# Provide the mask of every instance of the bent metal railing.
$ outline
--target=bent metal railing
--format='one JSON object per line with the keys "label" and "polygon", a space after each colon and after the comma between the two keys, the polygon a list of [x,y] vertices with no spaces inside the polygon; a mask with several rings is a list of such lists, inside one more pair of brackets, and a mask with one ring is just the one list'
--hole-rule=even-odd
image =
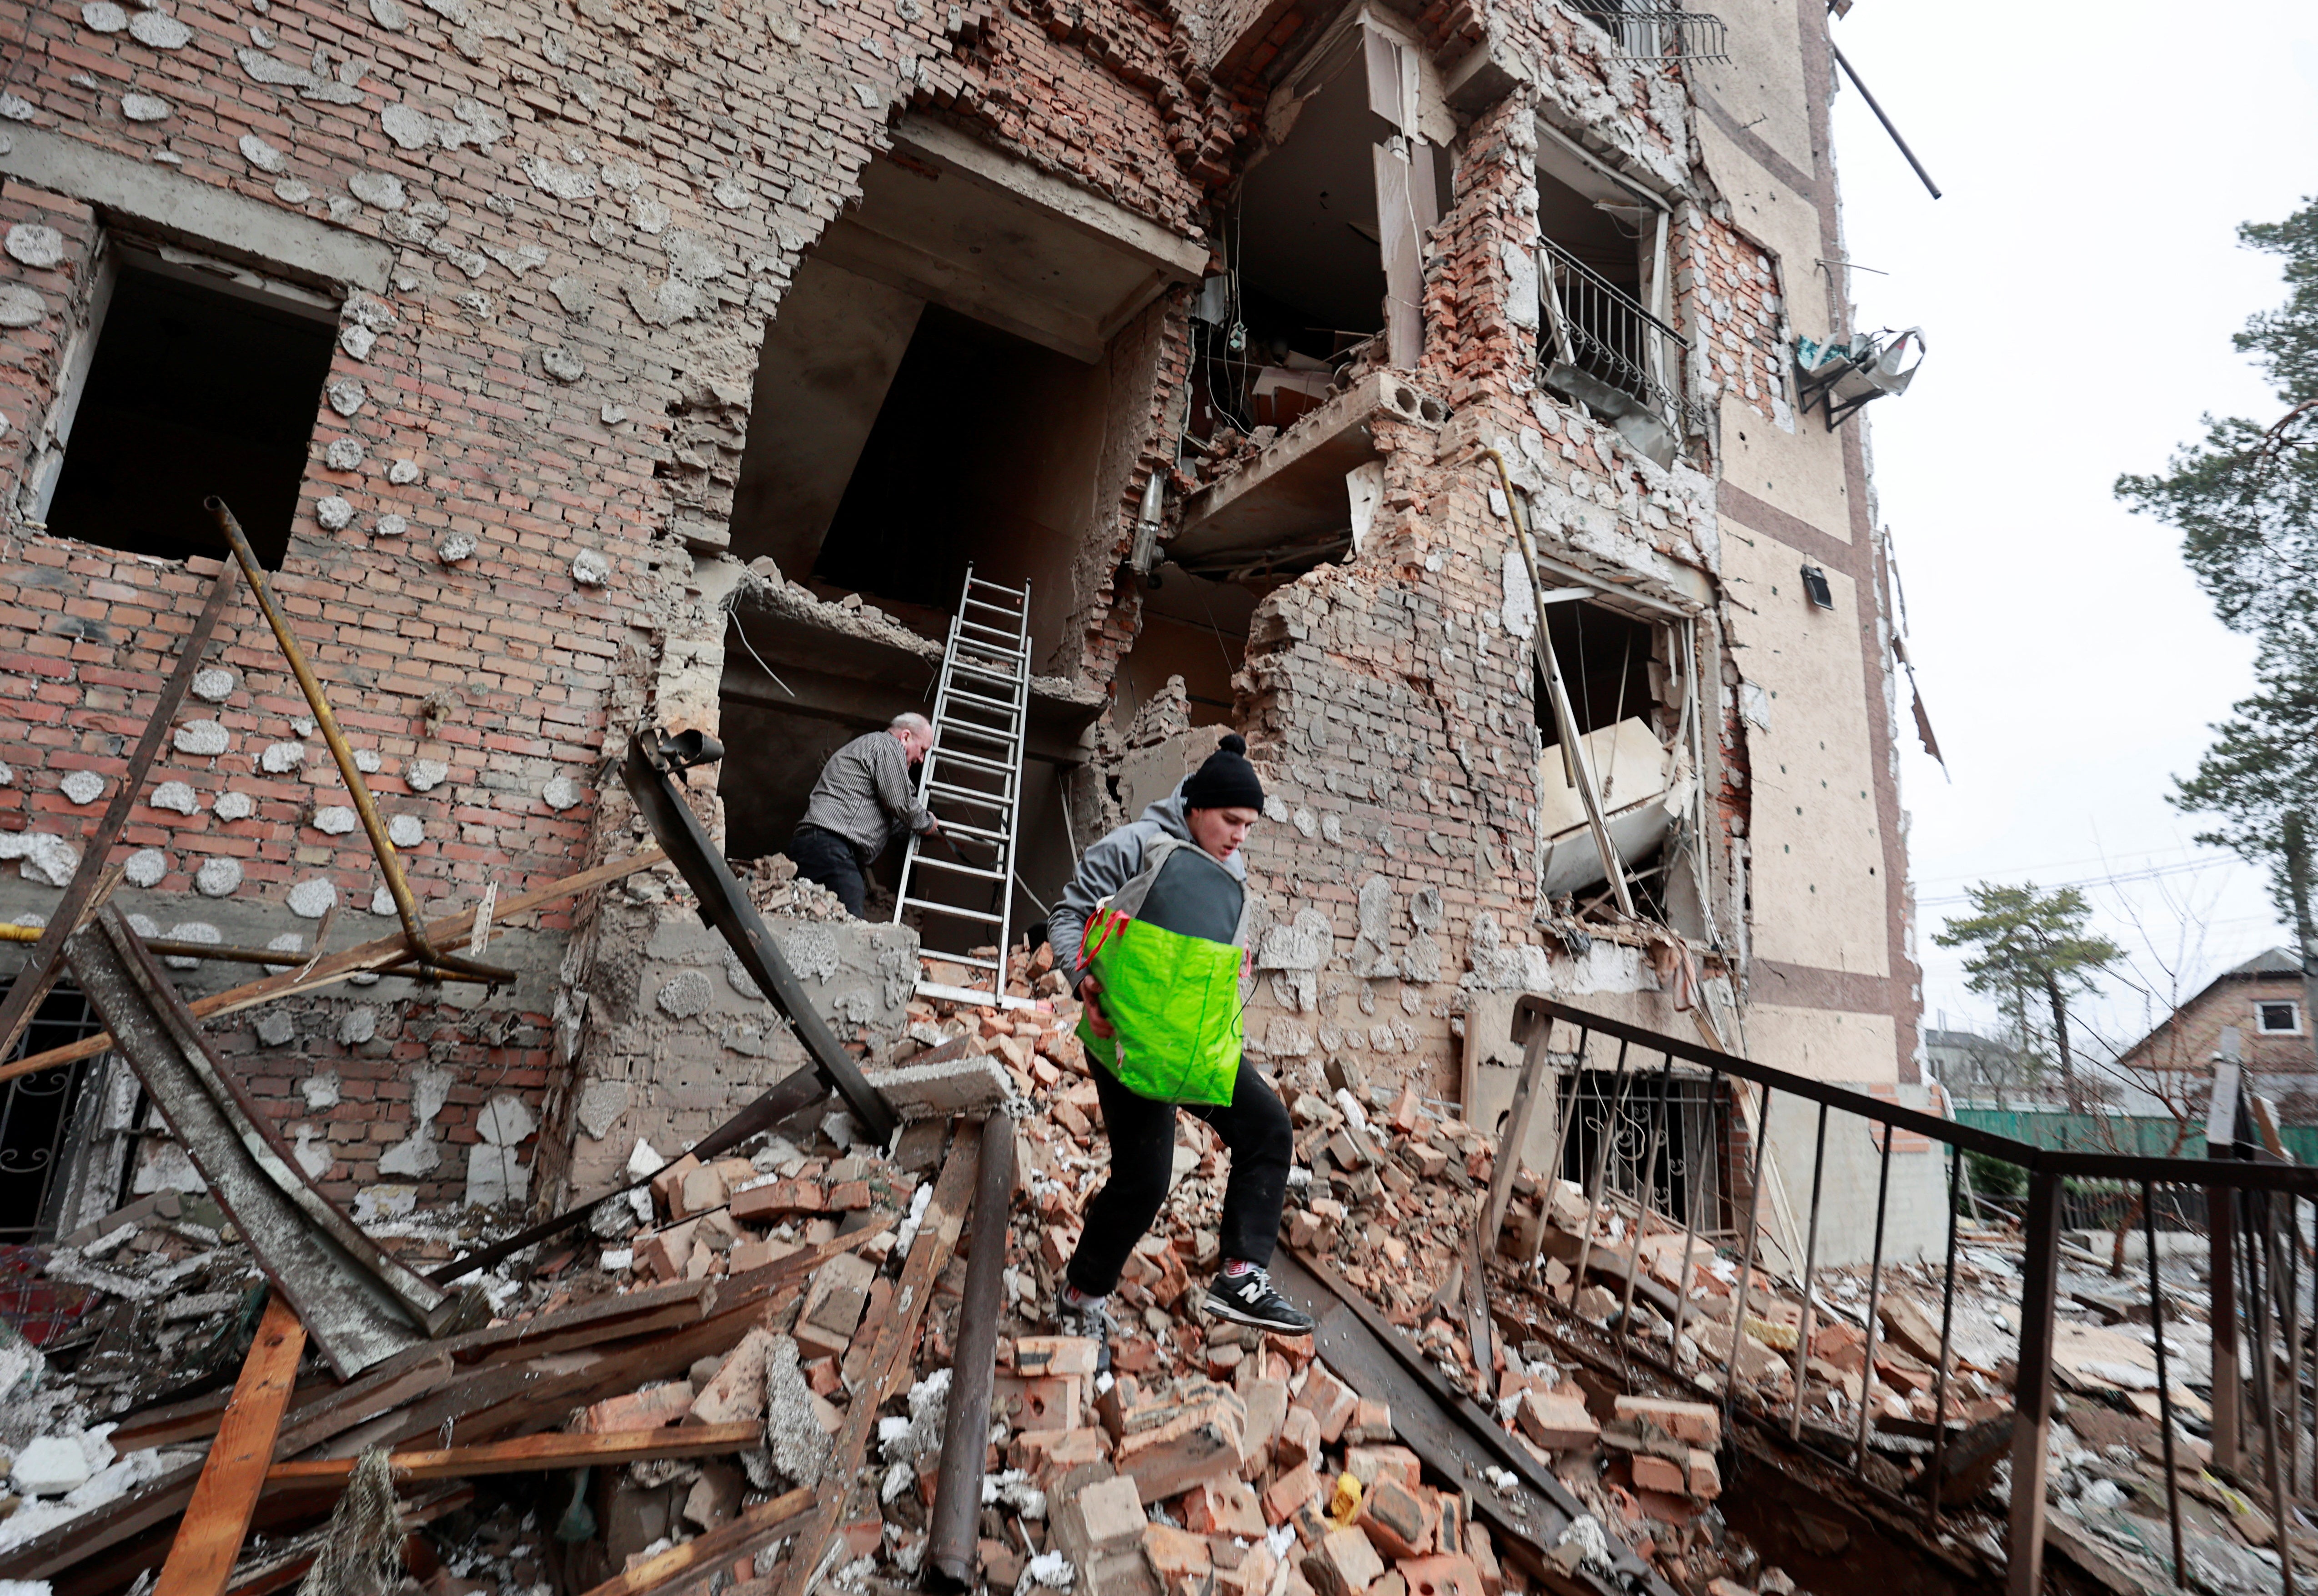
{"label": "bent metal railing", "polygon": [[[2254,1482],[2243,1495],[2267,1498],[2280,1590],[2294,1596],[2297,1502],[2318,1505],[2318,1432],[2305,1461],[2300,1437],[2318,1424],[2317,1373],[2318,1269],[2300,1278],[2318,1226],[2318,1170],[2278,1161],[2242,1138],[2203,1159],[2045,1149],[1533,995],[1516,1005],[1513,1039],[1524,1045],[1523,1065],[1504,1134],[1508,1145],[1528,1145],[1532,1115],[1562,1098],[1564,1085],[1607,1070],[1612,1119],[1636,1093],[1655,1094],[1658,1111],[1634,1118],[1648,1145],[1621,1161],[1641,1195],[1673,1188],[1653,1179],[1676,1079],[1694,1097],[1701,1076],[1725,1091],[1752,1144],[1721,1186],[1729,1223],[1709,1225],[1695,1199],[1677,1216],[1645,1210],[1611,1178],[1611,1137],[1597,1135],[1577,1193],[1586,1213],[1566,1301],[1586,1288],[1589,1271],[1619,1286],[1622,1298],[1606,1323],[1624,1352],[1690,1385],[1680,1366],[1685,1323],[1705,1330],[1712,1302],[1694,1315],[1694,1267],[1736,1251],[1728,1362],[1720,1394],[1728,1436],[1734,1413],[1847,1470],[1869,1492],[1920,1514],[1927,1533],[1938,1532],[1951,1443],[1966,1434],[1964,1401],[1952,1395],[1961,1209],[1972,1203],[1967,1155],[2017,1172],[2027,1190],[2017,1229],[2022,1258],[2017,1368],[2010,1420],[2006,1590],[2026,1596],[2041,1589],[2057,1329],[2064,1187],[2094,1187],[2134,1200],[2146,1269],[2128,1286],[2150,1326],[2164,1480],[2166,1544],[2153,1551],[2178,1585],[2187,1583],[2180,1466],[2194,1399],[2166,1333],[2196,1319],[2182,1285],[2161,1278],[2160,1221],[2176,1234],[2201,1213],[2226,1216],[2207,1236],[2212,1353],[2211,1472]],[[1896,1391],[1877,1367],[1894,1143],[1918,1137],[1947,1153],[1937,1356],[1931,1369],[1930,1454],[1925,1466],[1896,1493],[1867,1469],[1879,1390]],[[1859,1390],[1846,1435],[1805,1416],[1816,1316],[1848,1314],[1819,1294],[1831,1116],[1865,1122],[1876,1186]],[[1790,1402],[1749,1387],[1752,1407],[1739,1409],[1741,1350],[1754,1334],[1752,1290],[1774,1274],[1761,1249],[1766,1183],[1785,1209],[1777,1249],[1794,1280],[1794,1229],[1803,1232]],[[1637,1330],[1636,1288],[1645,1272],[1645,1218],[1680,1227],[1684,1251],[1661,1361]],[[1812,1119],[1807,1209],[1794,1213],[1795,1171],[1765,1170],[1773,1107],[1791,1103]],[[1530,1268],[1538,1269],[1576,1115],[1558,1109]],[[1594,1233],[1613,1209],[1634,1216],[1624,1255]],[[1505,1169],[1492,1186],[1491,1212],[1503,1215],[1514,1171]]]}
{"label": "bent metal railing", "polygon": [[1695,418],[1681,397],[1680,361],[1690,346],[1687,338],[1561,246],[1547,238],[1540,246],[1541,323],[1538,340],[1541,380],[1556,391],[1588,406],[1607,421],[1639,411],[1655,418],[1676,442],[1691,431]]}

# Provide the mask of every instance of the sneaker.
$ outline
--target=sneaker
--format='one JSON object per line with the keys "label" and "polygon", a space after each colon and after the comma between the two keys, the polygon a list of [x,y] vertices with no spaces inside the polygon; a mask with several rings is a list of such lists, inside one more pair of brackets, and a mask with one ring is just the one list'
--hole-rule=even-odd
{"label": "sneaker", "polygon": [[1285,1335],[1309,1335],[1316,1322],[1289,1303],[1272,1287],[1266,1269],[1256,1267],[1238,1275],[1217,1274],[1205,1296],[1204,1311],[1218,1317]]}
{"label": "sneaker", "polygon": [[1108,1374],[1111,1364],[1110,1338],[1113,1324],[1108,1312],[1108,1298],[1093,1299],[1083,1305],[1071,1302],[1065,1287],[1057,1290],[1048,1318],[1056,1335],[1092,1340],[1097,1347],[1096,1375]]}

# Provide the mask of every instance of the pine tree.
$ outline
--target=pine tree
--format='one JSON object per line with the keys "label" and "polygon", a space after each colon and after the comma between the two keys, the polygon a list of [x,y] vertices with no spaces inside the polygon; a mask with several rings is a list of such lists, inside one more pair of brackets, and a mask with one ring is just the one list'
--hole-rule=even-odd
{"label": "pine tree", "polygon": [[2283,409],[2272,422],[2207,417],[2205,442],[2175,453],[2165,476],[2123,475],[2115,489],[2122,498],[2181,531],[2185,560],[2226,626],[2259,639],[2256,693],[2233,707],[2193,776],[2178,781],[2173,802],[2218,820],[2199,839],[2229,848],[2269,873],[2274,902],[2296,932],[2304,973],[2305,1015],[2318,1012],[2318,200],[2282,221],[2242,226],[2242,243],[2283,257],[2288,298],[2278,309],[2257,314],[2233,341],[2272,381]]}
{"label": "pine tree", "polygon": [[1999,1001],[2026,1043],[2031,997],[2041,997],[2050,1010],[2053,1040],[2069,1110],[2081,1113],[2085,1104],[2076,1076],[2067,1008],[2071,994],[2094,991],[2093,975],[2122,955],[2121,947],[2089,930],[2089,906],[2077,889],[2065,887],[2045,894],[2032,883],[2016,886],[1981,883],[1966,888],[1974,912],[1949,919],[1934,938],[1938,946],[1978,948],[1963,964],[1969,989]]}

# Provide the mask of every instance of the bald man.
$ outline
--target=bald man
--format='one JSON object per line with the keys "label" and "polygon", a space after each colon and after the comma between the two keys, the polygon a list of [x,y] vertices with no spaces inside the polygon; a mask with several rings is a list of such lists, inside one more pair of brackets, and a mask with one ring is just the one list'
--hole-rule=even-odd
{"label": "bald man", "polygon": [[852,917],[862,917],[868,870],[898,830],[937,835],[939,824],[917,799],[909,771],[922,760],[934,741],[930,724],[922,715],[907,713],[895,717],[885,731],[866,734],[841,746],[825,763],[787,851],[802,876],[834,892]]}

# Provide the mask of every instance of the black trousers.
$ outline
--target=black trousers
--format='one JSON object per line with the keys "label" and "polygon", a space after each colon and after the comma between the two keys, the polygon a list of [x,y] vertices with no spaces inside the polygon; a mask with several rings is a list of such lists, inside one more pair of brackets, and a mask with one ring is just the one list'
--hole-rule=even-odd
{"label": "black trousers", "polygon": [[821,884],[836,894],[852,918],[861,919],[866,897],[866,874],[851,843],[834,833],[814,826],[800,826],[795,833],[787,851],[802,878]]}
{"label": "black trousers", "polygon": [[[1139,1097],[1096,1064],[1091,1069],[1112,1152],[1109,1179],[1087,1207],[1079,1244],[1066,1271],[1069,1282],[1088,1296],[1106,1296],[1115,1287],[1127,1260],[1157,1215],[1172,1186],[1177,1107]],[[1230,1170],[1220,1218],[1221,1256],[1266,1267],[1274,1251],[1294,1150],[1291,1123],[1282,1102],[1243,1057],[1229,1106],[1185,1105],[1219,1134],[1230,1153]]]}

